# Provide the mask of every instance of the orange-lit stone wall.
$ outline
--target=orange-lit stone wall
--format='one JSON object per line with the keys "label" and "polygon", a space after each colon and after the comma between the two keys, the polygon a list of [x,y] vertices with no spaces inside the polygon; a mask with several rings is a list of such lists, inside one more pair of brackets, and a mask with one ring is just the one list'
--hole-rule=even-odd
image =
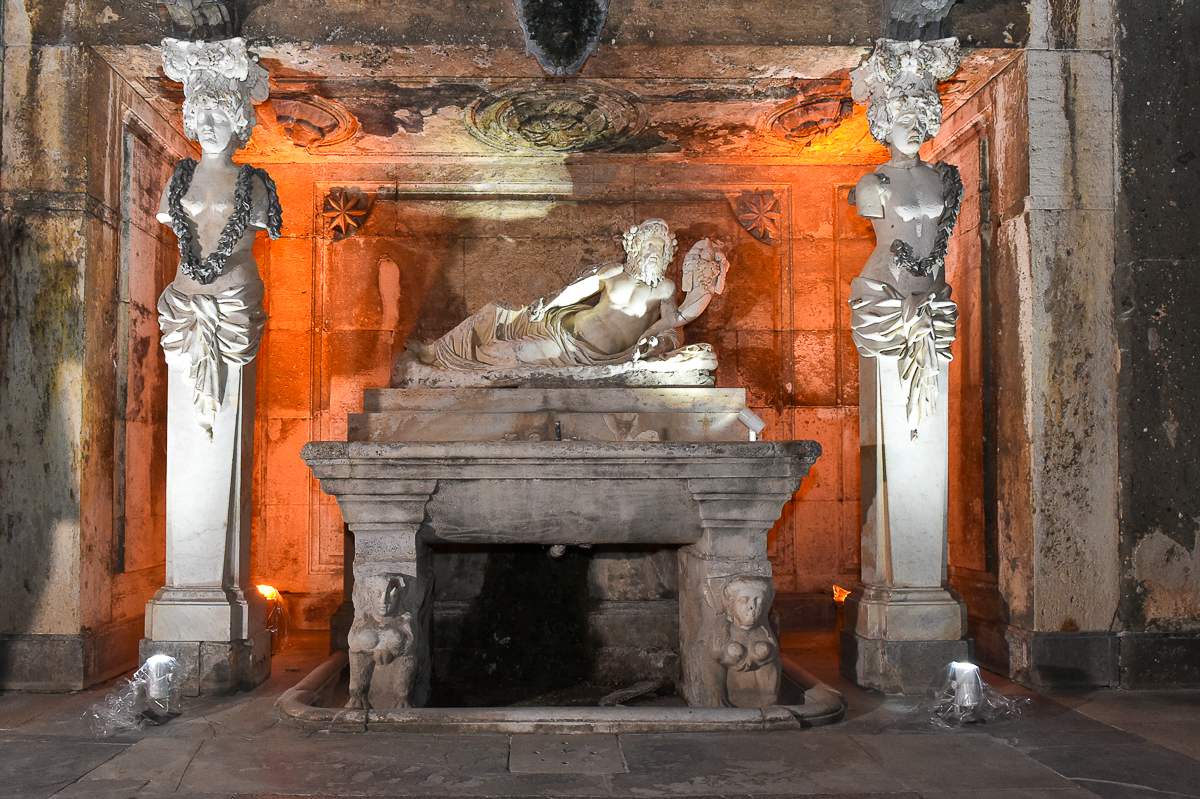
{"label": "orange-lit stone wall", "polygon": [[[684,252],[701,237],[723,241],[732,264],[726,290],[687,331],[687,341],[713,344],[720,362],[718,386],[746,388],[749,406],[769,423],[764,435],[771,439],[809,438],[821,443],[823,454],[771,535],[770,548],[779,593],[819,595],[828,606],[831,584],[852,585],[858,572],[857,358],[847,331],[846,290],[873,246],[872,230],[846,203],[846,193],[868,166],[754,166],[742,164],[653,163],[603,156],[575,163],[439,165],[340,165],[336,171],[305,165],[271,165],[285,208],[284,238],[259,248],[270,322],[260,358],[255,523],[255,571],[295,598],[301,623],[318,625],[340,599],[343,528],[336,504],[321,492],[298,454],[306,441],[345,438],[347,413],[360,411],[362,389],[387,386],[392,358],[410,337],[435,338],[490,300],[528,302],[567,283],[587,265],[621,259],[620,232],[652,215],[666,219],[680,240],[673,277]],[[762,244],[741,228],[726,197],[747,190],[772,191],[781,199],[780,246]],[[359,189],[372,200],[362,228],[347,237],[332,233],[320,211],[330,190]]]}

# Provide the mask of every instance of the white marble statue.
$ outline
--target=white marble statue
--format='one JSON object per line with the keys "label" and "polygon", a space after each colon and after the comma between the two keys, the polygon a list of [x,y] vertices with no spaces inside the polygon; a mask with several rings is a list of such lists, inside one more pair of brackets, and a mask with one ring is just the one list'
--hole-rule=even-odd
{"label": "white marble statue", "polygon": [[[676,285],[664,275],[675,254],[676,242],[664,220],[649,219],[624,233],[627,262],[602,264],[591,268],[559,292],[536,301],[532,306],[513,306],[492,302],[434,342],[408,342],[408,351],[398,359],[392,385],[490,385],[509,380],[544,377],[583,380],[602,379],[634,370],[661,374],[710,372],[717,364],[707,345],[683,348],[682,327],[703,312],[715,294],[722,293],[729,262],[706,238],[696,243],[685,257],[683,268],[683,301],[676,300]],[[659,382],[671,385],[671,376]]]}
{"label": "white marble statue", "polygon": [[870,57],[851,74],[855,102],[869,102],[868,119],[872,136],[890,149],[890,160],[859,181],[851,199],[861,216],[872,220],[878,244],[850,288],[851,331],[860,356],[860,426],[863,495],[862,584],[848,603],[847,627],[872,640],[956,640],[963,635],[961,602],[945,589],[948,494],[948,368],[958,312],[945,279],[944,259],[964,191],[956,167],[945,163],[926,164],[917,152],[940,128],[943,110],[935,81],[953,76],[958,64],[958,41],[949,39],[935,42],[900,42],[880,39]]}
{"label": "white marble statue", "polygon": [[166,38],[163,43],[163,72],[184,84],[183,124],[185,133],[201,145],[201,160],[180,160],[162,197],[157,219],[175,230],[181,255],[177,275],[160,296],[158,307],[168,373],[167,466],[167,584],[150,603],[147,615],[147,638],[153,641],[235,641],[251,639],[259,629],[248,608],[249,556],[255,361],[267,317],[263,309],[264,287],[251,251],[257,230],[267,230],[273,239],[280,235],[281,211],[273,182],[264,170],[234,163],[231,156],[248,141],[255,122],[252,104],[267,99],[267,72],[259,67],[240,38],[214,42],[186,42]]}

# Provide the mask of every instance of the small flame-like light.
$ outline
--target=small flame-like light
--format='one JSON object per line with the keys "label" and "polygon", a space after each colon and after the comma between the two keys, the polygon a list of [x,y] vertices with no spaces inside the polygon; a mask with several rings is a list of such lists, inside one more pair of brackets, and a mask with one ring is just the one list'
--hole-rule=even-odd
{"label": "small flame-like light", "polygon": [[850,593],[850,591],[836,585],[832,586],[833,598],[835,602],[842,603]]}
{"label": "small flame-like light", "polygon": [[270,601],[280,600],[281,598],[280,594],[274,587],[267,585],[256,585],[257,589],[263,597]]}

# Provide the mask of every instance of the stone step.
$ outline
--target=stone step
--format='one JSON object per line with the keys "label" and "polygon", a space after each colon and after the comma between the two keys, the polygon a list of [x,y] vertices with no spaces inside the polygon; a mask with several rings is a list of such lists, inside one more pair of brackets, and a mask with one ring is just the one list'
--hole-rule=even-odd
{"label": "stone step", "polygon": [[737,412],[581,412],[463,412],[393,410],[385,412],[348,415],[348,440],[357,442],[446,441],[494,442],[507,441],[632,441],[636,440],[671,441],[741,442],[749,439],[749,429],[738,419]]}
{"label": "stone step", "polygon": [[718,413],[737,413],[746,406],[745,390],[729,388],[692,388],[545,388],[369,389],[364,391],[364,411],[368,413],[391,411],[438,411],[442,413],[515,413],[541,411],[557,411],[581,413],[635,413],[639,412]]}

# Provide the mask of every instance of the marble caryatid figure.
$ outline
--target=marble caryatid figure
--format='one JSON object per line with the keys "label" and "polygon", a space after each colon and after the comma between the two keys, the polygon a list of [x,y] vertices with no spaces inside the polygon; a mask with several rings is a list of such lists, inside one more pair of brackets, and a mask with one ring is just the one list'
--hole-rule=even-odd
{"label": "marble caryatid figure", "polygon": [[781,669],[777,637],[767,623],[767,615],[774,597],[773,583],[768,577],[736,577],[725,584],[722,594],[725,616],[724,633],[714,641],[714,659],[725,668],[725,692],[729,705],[745,708],[763,708],[776,704],[780,685]]}
{"label": "marble caryatid figure", "polygon": [[[870,57],[851,74],[855,102],[867,102],[871,136],[889,148],[890,160],[860,180],[850,200],[860,215],[872,221],[878,244],[850,288],[851,331],[860,356],[860,429],[862,460],[862,583],[847,602],[847,630],[870,642],[958,640],[964,632],[962,603],[943,586],[946,575],[948,455],[948,371],[958,312],[945,277],[945,256],[964,191],[956,167],[945,163],[929,164],[920,159],[919,148],[939,131],[943,110],[935,81],[953,76],[959,60],[956,39],[931,42],[879,41]],[[886,670],[886,665],[863,666],[873,647],[860,641],[857,650],[859,683],[884,688],[866,673]]]}
{"label": "marble caryatid figure", "polygon": [[676,240],[662,219],[649,219],[624,233],[625,262],[593,266],[565,288],[526,307],[491,302],[435,342],[408,342],[408,349],[397,361],[392,385],[491,385],[523,378],[556,377],[581,380],[600,379],[635,370],[667,376],[657,379],[660,385],[681,385],[679,374],[691,374],[692,384],[711,384],[708,374],[717,364],[707,345],[683,348],[682,327],[703,312],[715,294],[722,293],[729,261],[705,238],[695,244],[684,259],[683,270],[684,299],[677,302],[675,284],[664,275],[676,251]]}
{"label": "marble caryatid figure", "polygon": [[[185,133],[200,144],[202,158],[180,160],[163,194],[157,219],[171,227],[179,240],[180,260],[177,275],[161,294],[158,307],[168,374],[167,463],[167,584],[147,606],[147,640],[162,650],[171,641],[227,646],[234,664],[256,662],[262,631],[251,606],[258,598],[248,582],[256,356],[265,326],[264,287],[251,251],[257,230],[265,230],[274,238],[280,235],[281,211],[274,184],[265,171],[233,162],[233,154],[249,140],[255,121],[252,104],[267,99],[268,77],[240,39],[192,43],[167,38],[162,45],[164,73],[184,86],[183,124]],[[230,671],[231,686],[214,676],[211,690],[231,689],[254,680],[234,667]],[[233,651],[250,646],[254,657]]]}
{"label": "marble caryatid figure", "polygon": [[[406,585],[404,574],[383,574],[377,580],[382,584],[376,602],[358,613],[348,636],[350,670],[349,699],[346,708],[370,709],[375,705],[383,707],[409,707],[414,668],[412,612],[400,612]],[[369,701],[374,695],[376,702]]]}

